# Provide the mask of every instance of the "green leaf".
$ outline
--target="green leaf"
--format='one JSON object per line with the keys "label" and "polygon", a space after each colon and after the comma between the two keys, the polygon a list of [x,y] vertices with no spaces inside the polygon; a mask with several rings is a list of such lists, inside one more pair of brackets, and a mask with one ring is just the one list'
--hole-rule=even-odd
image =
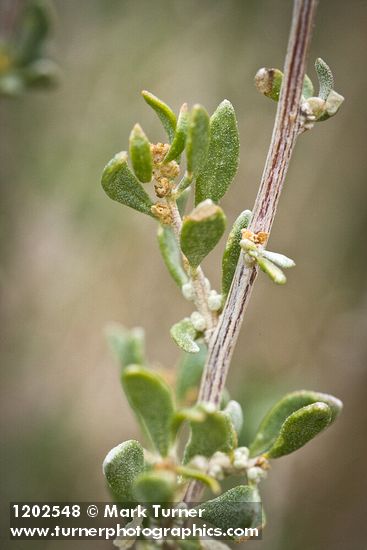
{"label": "green leaf", "polygon": [[305,99],[307,99],[313,96],[314,96],[314,87],[312,82],[308,75],[305,75],[303,87],[302,94]]}
{"label": "green leaf", "polygon": [[[279,100],[283,79],[283,73],[279,69],[271,68],[262,68],[257,73],[255,77],[255,85],[259,92],[275,101]],[[312,82],[309,77],[305,75],[302,94],[306,99],[314,95],[314,88]]]}
{"label": "green leaf", "polygon": [[165,163],[174,160],[178,159],[185,148],[186,141],[188,128],[188,110],[187,103],[184,103],[181,107],[177,123],[173,140],[169,150],[164,160]]}
{"label": "green leaf", "polygon": [[50,12],[49,7],[46,2],[39,0],[34,0],[26,4],[19,27],[19,31],[15,41],[16,47],[15,53],[16,63],[20,66],[25,66],[39,57],[42,52],[42,48],[50,28]]}
{"label": "green leaf", "polygon": [[224,300],[229,292],[241,250],[240,244],[241,238],[241,230],[248,227],[251,217],[251,210],[245,210],[239,215],[234,224],[228,237],[222,260],[222,293]]}
{"label": "green leaf", "polygon": [[223,412],[227,414],[230,418],[237,435],[240,433],[243,425],[243,413],[241,405],[235,400],[230,400],[226,406]]}
{"label": "green leaf", "polygon": [[195,339],[197,336],[197,332],[189,318],[185,318],[179,322],[175,324],[171,327],[170,332],[171,336],[178,346],[184,351],[190,353],[197,353],[200,349],[198,345],[195,341]]}
{"label": "green leaf", "polygon": [[255,486],[243,485],[240,485],[227,491],[221,495],[211,500],[204,502],[195,508],[202,511],[202,519],[209,522],[215,526],[221,528],[224,533],[230,528],[234,529],[239,528],[243,529],[260,527],[262,523],[261,502],[257,488]]}
{"label": "green leaf", "polygon": [[334,421],[342,409],[342,404],[340,400],[330,395],[318,392],[302,390],[290,393],[286,395],[271,408],[262,421],[255,438],[250,447],[251,456],[255,456],[265,452],[272,446],[279,434],[282,426],[286,420],[291,414],[304,407],[319,402],[325,403],[330,409],[332,413],[331,422]]}
{"label": "green leaf", "polygon": [[344,97],[336,92],[337,91],[332,90],[329,95],[325,105],[325,112],[317,120],[317,122],[323,121],[327,120],[336,114],[344,101]]}
{"label": "green leaf", "polygon": [[269,250],[264,250],[261,252],[261,256],[266,258],[272,262],[274,264],[283,269],[288,269],[293,267],[296,265],[294,261],[286,256],[282,254],[277,253],[268,251]]}
{"label": "green leaf", "polygon": [[183,463],[186,464],[196,455],[202,455],[206,457],[211,457],[216,451],[228,452],[234,449],[237,444],[237,436],[229,415],[222,411],[216,411],[206,408],[204,403],[202,406],[206,417],[201,421],[191,421],[190,424],[191,431],[190,438],[185,449]]}
{"label": "green leaf", "polygon": [[334,81],[333,76],[331,70],[327,64],[321,58],[317,58],[315,64],[315,68],[319,82],[319,86],[320,86],[318,95],[322,100],[326,101],[330,93],[334,86]]}
{"label": "green leaf", "polygon": [[164,226],[160,225],[157,233],[159,248],[165,264],[171,276],[180,288],[188,281],[188,276],[183,268],[181,258],[182,258],[176,237],[173,230],[170,226]]}
{"label": "green leaf", "polygon": [[210,121],[209,116],[205,108],[200,105],[194,105],[190,114],[188,128],[187,144],[186,148],[187,164],[187,169],[189,174],[196,177],[204,166],[207,159],[210,135],[209,134]]}
{"label": "green leaf", "polygon": [[104,169],[102,176],[102,185],[107,195],[113,200],[146,214],[154,217],[151,211],[152,201],[128,166],[127,161],[127,152],[120,152],[108,163]]}
{"label": "green leaf", "polygon": [[182,218],[183,214],[184,215],[187,204],[190,194],[190,188],[186,188],[183,190],[181,190],[179,195],[176,201],[179,212]]}
{"label": "green leaf", "polygon": [[157,114],[163,125],[168,135],[170,143],[173,140],[175,132],[177,121],[176,116],[172,110],[168,105],[152,94],[147,91],[142,91],[142,95],[147,104],[152,107]]}
{"label": "green leaf", "polygon": [[321,432],[330,424],[332,416],[331,408],[323,402],[318,402],[307,406],[303,407],[290,415],[285,421],[280,430],[279,435],[269,450],[264,454],[268,458],[278,458],[293,452],[303,446]]}
{"label": "green leaf", "polygon": [[256,256],[256,260],[261,270],[267,274],[275,283],[281,285],[285,284],[287,280],[282,270],[266,258],[259,255],[260,256]]}
{"label": "green leaf", "polygon": [[273,68],[262,68],[255,74],[255,85],[259,92],[266,96],[275,101],[279,100],[281,88],[283,80],[283,73],[279,69]]}
{"label": "green leaf", "polygon": [[144,453],[143,448],[140,443],[134,440],[129,440],[113,448],[107,455],[103,463],[103,471],[114,498],[121,502],[131,502],[134,500],[133,495],[133,487],[136,477],[144,471]]}
{"label": "green leaf", "polygon": [[205,344],[199,344],[199,352],[194,354],[190,353],[185,353],[182,358],[178,367],[178,370],[176,386],[176,395],[179,402],[184,403],[193,403],[196,399],[207,354],[207,348]]}
{"label": "green leaf", "polygon": [[134,172],[136,176],[141,182],[146,183],[151,181],[152,177],[153,162],[152,161],[152,155],[149,141],[143,130],[139,124],[135,124],[131,132],[129,140],[129,148],[130,156]]}
{"label": "green leaf", "polygon": [[150,370],[137,366],[129,366],[122,372],[122,384],[130,405],[149,435],[154,446],[162,456],[166,456],[169,452],[172,441],[172,425],[175,412],[172,391],[163,379],[156,373]]}
{"label": "green leaf", "polygon": [[228,100],[224,100],[218,107],[210,119],[210,140],[207,161],[196,181],[196,191],[195,202],[197,204],[208,198],[216,202],[220,200],[226,192],[237,171],[239,159],[239,138],[236,118],[233,106]]}
{"label": "green leaf", "polygon": [[110,348],[118,360],[122,368],[124,368],[130,365],[144,365],[145,361],[145,343],[144,330],[138,327],[128,330],[121,325],[115,323],[111,324],[106,327],[106,335]]}
{"label": "green leaf", "polygon": [[224,233],[226,220],[223,210],[208,199],[198,205],[189,215],[184,218],[180,238],[182,251],[192,267],[198,267],[202,261],[216,245]]}
{"label": "green leaf", "polygon": [[216,479],[202,472],[202,471],[191,468],[184,466],[178,466],[176,469],[177,474],[181,475],[185,478],[193,479],[199,481],[210,488],[213,493],[220,493],[220,486]]}
{"label": "green leaf", "polygon": [[135,482],[134,489],[134,496],[137,502],[143,504],[152,503],[164,503],[166,504],[174,502],[174,495],[176,487],[176,477],[174,473],[162,470],[158,471],[151,471],[145,472],[139,475]]}

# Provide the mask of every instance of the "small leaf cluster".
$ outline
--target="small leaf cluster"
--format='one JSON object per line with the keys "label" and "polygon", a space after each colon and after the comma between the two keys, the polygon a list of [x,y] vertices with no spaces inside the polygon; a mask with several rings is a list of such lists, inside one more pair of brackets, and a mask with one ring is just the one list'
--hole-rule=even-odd
{"label": "small leaf cluster", "polygon": [[27,89],[53,88],[59,80],[59,70],[56,64],[45,56],[44,50],[50,30],[51,22],[50,5],[44,0],[27,0],[16,27],[14,35],[10,39],[5,41],[0,39],[0,95],[11,97],[19,96]]}
{"label": "small leaf cluster", "polygon": [[[177,369],[174,383],[166,371],[158,372],[149,367],[145,354],[143,329],[127,330],[117,324],[108,329],[108,341],[120,365],[122,388],[146,438],[149,448],[144,448],[139,441],[131,440],[119,444],[108,453],[103,464],[103,471],[109,488],[115,500],[123,507],[132,508],[139,504],[162,503],[170,507],[183,502],[189,482],[195,480],[207,487],[207,496],[198,507],[204,510],[203,519],[216,527],[261,528],[265,522],[259,489],[259,482],[266,477],[271,460],[290,454],[300,448],[334,422],[342,408],[341,402],[333,396],[313,391],[297,391],[286,395],[274,405],[262,420],[253,440],[248,447],[239,446],[238,437],[243,425],[243,411],[239,403],[230,399],[227,391],[219,410],[205,403],[194,404],[207,352],[206,346],[202,344],[198,354],[184,354]],[[183,424],[188,424],[190,435],[182,452],[180,443]],[[234,488],[223,491],[220,483],[226,479],[233,479]],[[198,539],[194,548],[205,548]],[[148,524],[158,520],[152,517]]]}
{"label": "small leaf cluster", "polygon": [[[317,58],[315,62],[315,70],[317,74],[319,89],[317,97],[314,92],[314,86],[310,78],[306,75],[304,81],[301,106],[302,122],[302,126],[304,130],[311,129],[314,125],[314,123],[324,121],[335,115],[344,101],[344,97],[334,90],[334,78],[330,68],[323,59]],[[255,77],[255,85],[260,92],[274,101],[278,101],[283,81],[283,74],[279,69],[269,68],[262,68],[257,73]]]}

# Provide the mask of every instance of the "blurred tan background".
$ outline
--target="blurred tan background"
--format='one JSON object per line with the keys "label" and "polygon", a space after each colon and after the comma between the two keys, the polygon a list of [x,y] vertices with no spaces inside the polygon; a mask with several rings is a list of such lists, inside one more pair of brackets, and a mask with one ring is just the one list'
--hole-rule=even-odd
{"label": "blurred tan background", "polygon": [[[2,310],[1,365],[1,477],[2,523],[6,526],[9,500],[108,500],[100,465],[108,450],[126,438],[138,437],[137,429],[120,390],[117,367],[106,346],[102,329],[111,319],[129,326],[144,325],[150,359],[166,366],[173,366],[179,355],[167,332],[174,321],[190,312],[164,268],[157,250],[154,221],[110,201],[101,190],[100,175],[104,165],[116,152],[126,148],[131,127],[138,120],[153,142],[165,138],[160,125],[139,94],[145,88],[166,100],[177,111],[183,101],[203,103],[211,113],[225,96],[234,104],[238,116],[241,139],[241,165],[235,184],[222,202],[231,223],[242,209],[252,208],[271,135],[276,105],[256,92],[252,79],[259,66],[283,67],[292,2],[261,0],[56,0],[54,4],[57,16],[49,51],[63,69],[63,81],[56,91],[31,93],[16,101],[0,100],[2,140],[0,145],[2,262],[0,273]],[[366,3],[361,0],[320,2],[308,71],[314,80],[313,60],[320,55],[333,67],[337,90],[347,98],[338,116],[299,138],[271,238],[271,248],[285,253],[298,262],[285,288],[277,288],[264,276],[259,277],[232,366],[229,383],[233,396],[245,405],[246,425],[243,442],[255,429],[264,411],[285,391],[304,388],[330,392],[344,400],[345,411],[335,426],[301,451],[275,462],[263,489],[268,522],[263,541],[246,545],[261,550],[358,550],[366,547],[366,396],[366,195]],[[108,549],[112,544],[103,542],[32,543],[7,541],[5,536],[2,549]],[[222,244],[204,263],[215,288],[219,287]]]}

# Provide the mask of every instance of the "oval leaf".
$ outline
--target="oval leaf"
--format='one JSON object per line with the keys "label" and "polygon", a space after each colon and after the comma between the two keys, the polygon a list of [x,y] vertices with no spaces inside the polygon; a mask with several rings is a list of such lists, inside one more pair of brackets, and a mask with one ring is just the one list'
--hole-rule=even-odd
{"label": "oval leaf", "polygon": [[175,132],[177,121],[176,116],[172,110],[168,105],[151,93],[146,90],[142,91],[142,95],[147,104],[152,107],[158,116],[169,137],[169,141],[172,142]]}
{"label": "oval leaf", "polygon": [[189,174],[196,177],[204,166],[206,162],[208,152],[210,135],[209,134],[210,121],[209,116],[205,108],[200,105],[195,105],[191,111],[189,121],[186,151],[187,161],[187,169]]}
{"label": "oval leaf", "polygon": [[237,172],[239,159],[239,138],[236,118],[233,106],[228,100],[224,100],[218,107],[210,119],[210,140],[207,161],[196,181],[195,203],[197,204],[206,199],[210,199],[217,203],[223,197]]}
{"label": "oval leaf", "polygon": [[315,68],[319,82],[319,92],[318,97],[325,101],[327,100],[330,93],[334,86],[334,81],[332,72],[330,68],[321,58],[317,58],[315,64]]}
{"label": "oval leaf", "polygon": [[144,183],[150,182],[152,178],[152,170],[153,168],[152,155],[149,141],[144,132],[139,124],[136,124],[131,132],[129,142],[130,147],[129,150],[132,164],[135,174],[140,181]]}
{"label": "oval leaf", "polygon": [[131,502],[134,500],[133,495],[133,488],[136,477],[144,471],[144,453],[143,448],[140,443],[134,440],[129,440],[113,448],[107,455],[103,463],[103,471],[114,498],[120,502]]}
{"label": "oval leaf", "polygon": [[230,528],[236,529],[237,528],[246,529],[244,528],[259,527],[262,525],[262,511],[261,500],[256,486],[240,485],[225,492],[214,499],[204,502],[195,508],[202,511],[202,519],[209,522],[215,526],[221,528],[224,533]]}
{"label": "oval leaf", "polygon": [[174,502],[174,495],[176,487],[176,478],[175,473],[161,470],[163,471],[151,471],[143,473],[136,479],[134,487],[134,496],[137,501],[142,504],[152,503],[162,503],[166,504]]}
{"label": "oval leaf", "polygon": [[234,430],[232,422],[228,414],[222,411],[207,411],[204,406],[205,417],[200,421],[191,421],[190,424],[191,431],[189,440],[185,449],[183,463],[187,464],[194,456],[199,455],[210,457],[217,451],[228,452],[234,449],[237,444],[237,436]]}
{"label": "oval leaf", "polygon": [[181,321],[175,324],[171,327],[170,332],[171,336],[178,346],[184,351],[190,353],[198,353],[200,349],[198,345],[195,341],[195,339],[197,336],[197,332],[189,318],[186,318]]}
{"label": "oval leaf", "polygon": [[175,409],[171,390],[162,378],[157,374],[150,370],[137,366],[129,366],[124,371],[121,378],[123,387],[130,405],[145,428],[158,452],[164,457],[168,454],[172,441],[172,427]]}
{"label": "oval leaf", "polygon": [[205,344],[199,344],[199,352],[194,354],[190,353],[185,353],[182,358],[179,365],[178,370],[176,386],[176,394],[177,398],[180,403],[190,404],[196,401],[202,374],[206,359],[207,353],[207,348]]}
{"label": "oval leaf", "polygon": [[111,199],[151,216],[154,216],[151,211],[152,201],[128,166],[127,161],[127,152],[120,152],[105,166],[102,176],[102,185],[106,193]]}
{"label": "oval leaf", "polygon": [[173,140],[169,150],[164,160],[165,163],[174,160],[178,159],[185,147],[187,135],[188,125],[188,108],[186,103],[181,107],[177,123]]}
{"label": "oval leaf", "polygon": [[225,230],[226,218],[222,209],[218,206],[208,199],[197,206],[189,215],[184,218],[180,238],[182,251],[192,267],[198,267],[202,261],[207,255],[216,245],[219,241]]}
{"label": "oval leaf", "polygon": [[[279,69],[271,68],[261,68],[255,76],[255,85],[259,92],[275,101],[279,100],[283,77],[283,73]],[[303,97],[306,99],[314,95],[314,88],[312,82],[309,77],[305,75],[302,93]]]}
{"label": "oval leaf", "polygon": [[281,428],[279,435],[272,446],[264,455],[268,458],[278,458],[293,452],[307,443],[327,427],[331,423],[332,414],[331,410],[325,403],[317,402],[310,405],[303,407],[290,415],[285,421]]}
{"label": "oval leaf", "polygon": [[261,270],[267,274],[275,283],[281,285],[285,284],[287,280],[282,270],[265,257],[260,256],[256,256],[256,260]]}
{"label": "oval leaf", "polygon": [[141,328],[135,328],[128,330],[116,323],[117,324],[110,324],[106,329],[106,334],[108,342],[112,351],[117,358],[122,368],[124,368],[130,365],[144,365],[145,361],[145,345],[144,330]]}
{"label": "oval leaf", "polygon": [[15,56],[17,65],[25,66],[41,56],[43,46],[49,32],[51,24],[51,15],[49,7],[45,2],[28,2],[22,14],[15,46]]}
{"label": "oval leaf", "polygon": [[177,239],[172,228],[168,226],[159,226],[157,236],[158,238],[159,248],[166,266],[171,276],[180,288],[188,281],[188,276],[183,268],[181,258],[182,258]]}
{"label": "oval leaf", "polygon": [[342,409],[342,402],[338,399],[330,395],[318,392],[302,390],[287,394],[271,408],[262,421],[255,438],[250,447],[251,456],[255,456],[264,452],[270,448],[280,433],[281,428],[287,417],[301,408],[317,402],[322,402],[329,406],[332,413],[331,422],[334,421]]}
{"label": "oval leaf", "polygon": [[239,215],[234,224],[228,237],[222,260],[222,293],[224,300],[229,292],[238,261],[241,250],[240,242],[242,237],[241,234],[242,229],[244,229],[248,227],[251,217],[251,210],[245,210]]}
{"label": "oval leaf", "polygon": [[262,250],[261,255],[269,260],[274,264],[283,269],[288,269],[293,267],[296,265],[294,261],[290,258],[282,254],[277,253],[268,251],[269,250]]}
{"label": "oval leaf", "polygon": [[243,413],[241,405],[235,400],[230,400],[226,406],[223,412],[225,412],[229,417],[238,436],[241,431],[243,424]]}

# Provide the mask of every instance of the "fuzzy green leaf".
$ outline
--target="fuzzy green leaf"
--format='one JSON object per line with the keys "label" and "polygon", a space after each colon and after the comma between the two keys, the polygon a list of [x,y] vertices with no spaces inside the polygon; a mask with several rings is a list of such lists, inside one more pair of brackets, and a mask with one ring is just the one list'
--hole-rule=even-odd
{"label": "fuzzy green leaf", "polygon": [[314,87],[312,82],[308,75],[305,75],[303,87],[302,94],[305,99],[307,99],[313,96],[314,96]]}
{"label": "fuzzy green leaf", "polygon": [[109,345],[112,351],[117,358],[122,368],[124,368],[130,365],[144,365],[145,361],[145,345],[144,330],[138,327],[128,330],[116,323],[117,324],[110,324],[106,329],[106,334]]}
{"label": "fuzzy green leaf", "polygon": [[209,410],[202,405],[205,417],[202,421],[190,421],[191,433],[190,438],[185,449],[183,463],[186,464],[196,455],[201,455],[210,457],[217,451],[229,452],[235,448],[237,444],[237,436],[229,415],[222,411],[215,411]]}
{"label": "fuzzy green leaf", "polygon": [[151,211],[152,201],[128,166],[127,161],[127,152],[122,152],[117,154],[105,167],[102,176],[102,185],[106,193],[111,199],[151,216],[153,216]]}
{"label": "fuzzy green leaf", "polygon": [[224,233],[226,220],[223,210],[208,199],[198,205],[189,215],[184,218],[181,233],[181,248],[192,267],[198,267],[202,261],[216,245]]}
{"label": "fuzzy green leaf", "polygon": [[130,156],[134,172],[136,176],[141,182],[146,183],[151,181],[152,177],[153,162],[152,161],[152,155],[149,141],[143,130],[139,124],[135,124],[130,135],[129,144],[129,148]]}
{"label": "fuzzy green leaf", "polygon": [[[255,85],[259,92],[275,101],[279,100],[283,79],[283,73],[279,69],[271,68],[261,68],[255,76]],[[305,75],[302,94],[306,99],[314,95],[314,88],[312,82],[309,77]]]}
{"label": "fuzzy green leaf", "polygon": [[134,487],[134,496],[137,502],[143,504],[152,503],[172,503],[174,499],[174,494],[176,486],[176,477],[173,472],[163,471],[156,471],[152,471],[144,472],[136,479]]}
{"label": "fuzzy green leaf", "polygon": [[251,210],[245,210],[239,215],[234,224],[228,237],[222,260],[222,293],[224,300],[229,292],[241,250],[240,244],[241,238],[241,230],[247,228],[251,218]]}
{"label": "fuzzy green leaf", "polygon": [[114,498],[120,502],[131,502],[134,500],[133,495],[133,487],[136,477],[144,471],[144,453],[143,448],[140,443],[134,440],[129,440],[113,448],[107,455],[103,463],[103,471]]}
{"label": "fuzzy green leaf", "polygon": [[329,95],[325,105],[325,112],[317,120],[317,122],[323,121],[327,120],[336,114],[344,101],[344,97],[336,92],[337,91],[332,90]]}
{"label": "fuzzy green leaf", "polygon": [[238,528],[242,529],[260,527],[262,523],[261,500],[257,488],[253,486],[238,485],[219,496],[214,499],[204,502],[195,508],[202,510],[202,519],[209,522],[215,526],[221,528],[223,532],[227,531],[230,527],[234,529]]}
{"label": "fuzzy green leaf", "polygon": [[207,348],[205,344],[199,344],[199,352],[194,354],[190,353],[185,353],[182,358],[179,365],[178,370],[176,386],[176,395],[179,402],[184,403],[193,403],[196,399],[207,354]]}
{"label": "fuzzy green leaf", "polygon": [[277,253],[268,251],[269,250],[262,250],[261,255],[269,260],[274,264],[283,269],[288,269],[293,267],[296,265],[294,261],[290,258],[282,254]]}
{"label": "fuzzy green leaf", "polygon": [[279,100],[280,93],[283,79],[283,73],[279,69],[273,68],[262,68],[255,74],[255,85],[259,92],[266,96],[275,101]]}
{"label": "fuzzy green leaf", "polygon": [[169,150],[164,160],[165,163],[174,160],[178,159],[185,148],[186,141],[187,137],[188,125],[188,110],[187,103],[184,103],[181,107],[177,123],[173,140]]}
{"label": "fuzzy green leaf", "polygon": [[195,339],[197,336],[197,332],[189,318],[185,318],[179,322],[175,324],[171,327],[170,332],[171,336],[178,346],[184,351],[188,353],[198,353],[200,349],[198,345],[195,341]]}
{"label": "fuzzy green leaf", "polygon": [[210,119],[210,138],[207,161],[196,181],[195,203],[197,204],[208,198],[216,202],[220,200],[226,192],[236,173],[238,168],[239,156],[239,138],[236,118],[233,106],[228,100],[224,100],[218,107]]}
{"label": "fuzzy green leaf", "polygon": [[290,393],[286,395],[271,408],[262,421],[255,438],[250,447],[251,456],[255,456],[265,452],[272,446],[279,434],[282,426],[286,420],[291,414],[304,407],[319,402],[325,403],[330,409],[332,413],[331,422],[334,421],[342,409],[342,402],[338,399],[330,395],[318,392],[302,390]]}
{"label": "fuzzy green leaf", "polygon": [[165,264],[171,276],[180,288],[188,281],[188,277],[182,265],[181,254],[177,240],[172,228],[169,226],[159,226],[157,235],[158,239],[159,247],[161,253]]}
{"label": "fuzzy green leaf", "polygon": [[230,400],[226,406],[223,412],[227,414],[230,419],[238,436],[243,426],[243,413],[241,405],[235,400]]}
{"label": "fuzzy green leaf", "polygon": [[187,169],[189,174],[195,177],[198,175],[206,163],[209,145],[209,133],[210,121],[209,116],[205,108],[200,105],[195,105],[192,109],[189,119],[186,151],[187,161]]}
{"label": "fuzzy green leaf", "polygon": [[165,103],[151,93],[147,91],[142,91],[142,95],[147,104],[152,107],[158,116],[162,123],[162,124],[166,131],[170,142],[173,140],[177,123],[176,116],[170,107]]}
{"label": "fuzzy green leaf", "polygon": [[43,45],[50,29],[50,12],[49,7],[46,2],[39,0],[34,0],[27,3],[23,12],[18,35],[16,38],[16,48],[15,53],[16,63],[21,66],[25,66],[41,56]]}
{"label": "fuzzy green leaf", "polygon": [[188,187],[183,190],[181,190],[176,202],[177,202],[177,207],[182,218],[184,214],[190,194],[190,188]]}
{"label": "fuzzy green leaf", "polygon": [[175,410],[173,399],[172,392],[164,380],[156,373],[150,370],[137,366],[129,366],[122,372],[122,384],[130,405],[149,435],[153,444],[162,456],[167,456],[172,442],[172,427]]}
{"label": "fuzzy green leaf", "polygon": [[334,81],[331,69],[321,58],[317,58],[315,64],[315,68],[319,82],[319,86],[320,86],[318,95],[322,100],[326,101],[330,93],[334,86]]}
{"label": "fuzzy green leaf", "polygon": [[256,256],[256,260],[261,270],[267,274],[275,283],[281,285],[285,284],[287,279],[281,269],[274,264],[266,258],[259,255],[260,256]]}
{"label": "fuzzy green leaf", "polygon": [[307,443],[327,427],[331,423],[332,413],[330,407],[324,403],[317,402],[310,405],[303,407],[290,415],[285,421],[280,430],[279,435],[269,450],[264,454],[268,458],[278,458],[293,452]]}

